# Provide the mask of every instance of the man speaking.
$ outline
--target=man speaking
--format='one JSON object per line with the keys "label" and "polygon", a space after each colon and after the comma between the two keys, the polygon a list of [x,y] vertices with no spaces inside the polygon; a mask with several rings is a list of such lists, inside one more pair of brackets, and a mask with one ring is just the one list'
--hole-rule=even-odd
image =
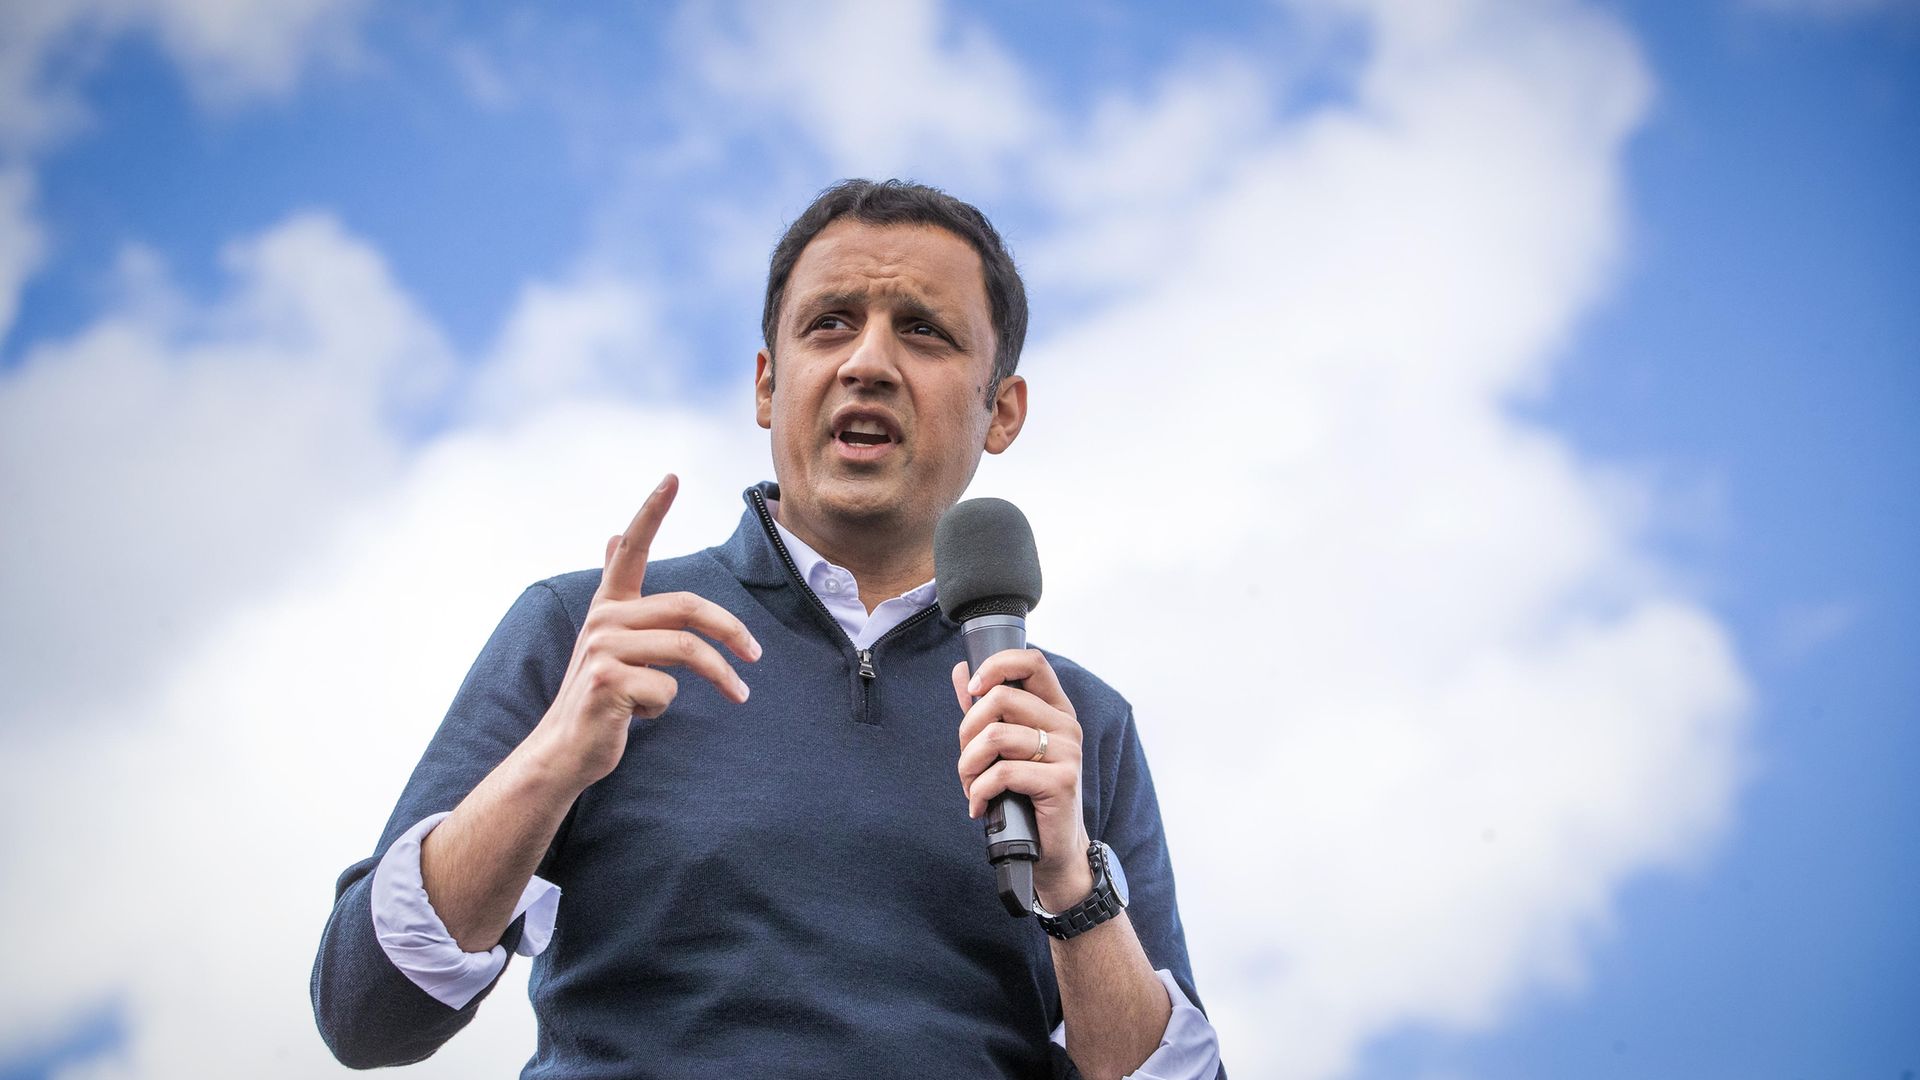
{"label": "man speaking", "polygon": [[[749,488],[741,525],[724,544],[687,557],[648,562],[649,545],[678,488],[670,474],[606,548],[603,570],[563,574],[525,589],[482,651],[401,796],[374,854],[343,873],[310,984],[319,1028],[338,1059],[359,1068],[426,1058],[471,1019],[513,952],[536,957],[530,988],[540,1035],[522,1077],[1212,1077],[1221,1073],[1213,1030],[1197,1006],[1155,794],[1127,702],[1073,662],[1030,649],[999,652],[970,673],[959,627],[937,608],[932,556],[936,523],[965,490],[983,453],[1007,450],[1026,418],[1027,382],[1014,372],[1027,324],[1025,289],[994,228],[976,208],[920,184],[847,181],[824,192],[791,226],[772,255],[755,377],[758,424],[770,431],[776,483]],[[1011,918],[997,893],[979,818],[1002,792],[1030,797],[1042,851],[1033,871],[1037,918]]]}

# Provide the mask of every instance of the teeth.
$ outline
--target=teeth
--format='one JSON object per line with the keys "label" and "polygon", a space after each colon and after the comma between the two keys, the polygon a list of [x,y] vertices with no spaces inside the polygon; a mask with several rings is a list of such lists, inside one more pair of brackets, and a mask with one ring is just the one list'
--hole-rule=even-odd
{"label": "teeth", "polygon": [[846,432],[867,435],[882,436],[886,434],[885,428],[876,421],[864,419],[855,419],[844,428]]}

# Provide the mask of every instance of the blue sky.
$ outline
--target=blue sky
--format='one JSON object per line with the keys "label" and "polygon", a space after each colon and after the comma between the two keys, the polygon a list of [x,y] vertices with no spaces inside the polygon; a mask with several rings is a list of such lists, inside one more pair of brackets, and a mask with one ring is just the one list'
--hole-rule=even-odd
{"label": "blue sky", "polygon": [[[42,924],[80,952],[28,951],[0,1006],[0,1078],[336,1073],[298,1012],[332,873],[363,854],[467,659],[518,583],[585,562],[626,498],[608,478],[679,468],[689,483],[672,543],[714,543],[766,459],[742,408],[766,248],[817,187],[852,172],[910,173],[980,202],[1007,233],[1033,287],[1036,432],[975,484],[1028,505],[1065,603],[1048,642],[1108,673],[1139,707],[1167,810],[1198,975],[1236,1076],[1891,1078],[1920,1073],[1920,673],[1920,303],[1920,10],[1908,3],[1413,5],[1337,0],[1223,6],[1171,28],[1157,9],[1117,5],[822,7],[818,26],[752,7],[605,5],[555,13],[313,2],[239,20],[185,2],[0,15],[0,93],[0,247],[0,478],[9,490],[0,738],[8,753],[5,913],[43,913],[50,879],[105,897],[187,871],[252,904],[252,960],[134,957],[111,898],[60,904]],[[1252,681],[1194,688],[1106,632],[1108,597],[1146,577]],[[524,1053],[531,1027],[506,994],[422,1076]],[[168,1035],[226,1007],[259,1011],[224,1072],[188,1072]],[[245,841],[305,840],[238,878],[203,834],[230,822],[234,802],[255,807]],[[1123,552],[1089,551],[1088,520],[1173,486]],[[117,695],[84,686],[102,606],[123,619]],[[314,735],[352,707],[373,764],[345,779]],[[43,837],[77,791],[105,870]],[[206,911],[180,901],[123,921],[200,942]],[[342,675],[288,703],[275,695],[312,666]],[[1246,871],[1234,854],[1257,835],[1276,865]],[[391,637],[343,645],[369,609]],[[1229,775],[1198,747],[1241,748]],[[150,767],[219,781],[144,780]]]}
{"label": "blue sky", "polygon": [[[1668,556],[1691,570],[1738,633],[1760,692],[1753,735],[1759,769],[1741,804],[1741,823],[1697,871],[1640,882],[1623,895],[1615,937],[1599,948],[1591,986],[1566,1000],[1535,1000],[1499,1032],[1475,1039],[1405,1037],[1378,1048],[1368,1075],[1404,1075],[1412,1062],[1483,1076],[1906,1076],[1920,1069],[1920,935],[1912,914],[1920,894],[1920,856],[1903,838],[1920,815],[1920,676],[1913,661],[1920,634],[1920,516],[1913,497],[1920,474],[1919,210],[1910,194],[1920,183],[1920,28],[1911,9],[1845,18],[1788,18],[1711,6],[1626,5],[1661,82],[1661,99],[1628,156],[1637,250],[1619,288],[1587,326],[1543,415],[1582,444],[1612,458],[1645,461],[1711,492],[1711,520],[1680,525],[1663,538]],[[1793,622],[1830,604],[1840,629],[1819,648],[1801,648]]]}

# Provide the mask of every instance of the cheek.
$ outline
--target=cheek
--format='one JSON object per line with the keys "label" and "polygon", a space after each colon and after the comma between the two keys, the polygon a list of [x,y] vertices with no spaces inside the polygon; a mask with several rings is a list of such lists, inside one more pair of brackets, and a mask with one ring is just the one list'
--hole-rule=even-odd
{"label": "cheek", "polygon": [[769,405],[769,422],[776,454],[783,454],[790,457],[802,454],[811,443],[816,424],[814,412],[808,405],[808,400],[798,380],[789,377],[775,382]]}
{"label": "cheek", "polygon": [[964,471],[972,466],[974,457],[982,451],[990,422],[990,416],[980,409],[976,400],[969,398],[964,402],[953,405],[950,412],[942,420],[929,442],[940,446],[945,463],[954,472]]}

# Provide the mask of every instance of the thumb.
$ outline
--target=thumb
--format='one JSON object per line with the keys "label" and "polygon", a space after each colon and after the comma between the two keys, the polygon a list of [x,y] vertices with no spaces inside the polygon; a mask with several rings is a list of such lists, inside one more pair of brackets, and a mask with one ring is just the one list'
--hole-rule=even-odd
{"label": "thumb", "polygon": [[953,686],[959,706],[963,715],[969,711],[974,702],[973,697],[967,691],[969,676],[968,662],[960,661],[956,665],[951,674]]}

